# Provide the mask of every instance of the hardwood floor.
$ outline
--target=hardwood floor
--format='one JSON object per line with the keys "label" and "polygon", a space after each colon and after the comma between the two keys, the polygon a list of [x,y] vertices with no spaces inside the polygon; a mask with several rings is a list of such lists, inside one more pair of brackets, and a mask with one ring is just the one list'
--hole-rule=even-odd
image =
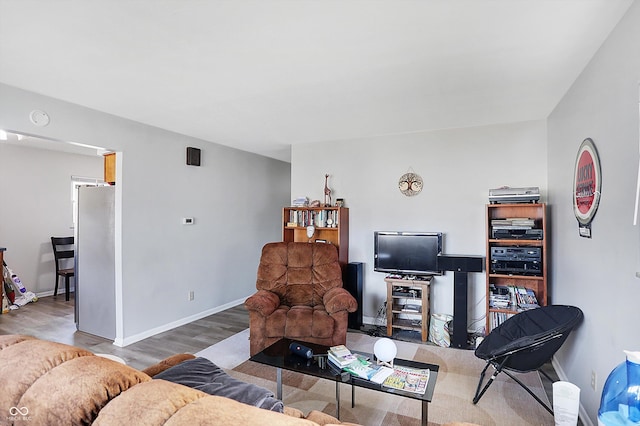
{"label": "hardwood floor", "polygon": [[[64,302],[64,295],[42,297],[36,302],[25,305],[19,309],[0,316],[0,334],[25,334],[48,340],[64,343],[84,348],[95,353],[106,353],[116,355],[124,359],[128,365],[138,369],[143,369],[177,353],[195,353],[208,347],[249,327],[249,315],[243,305],[234,307],[121,348],[112,344],[110,340],[77,331],[74,319],[74,305],[73,294],[69,302]],[[549,400],[552,400],[552,384],[543,377],[542,381]],[[557,381],[557,375],[550,362],[544,368]],[[578,426],[583,425],[579,419]]]}
{"label": "hardwood floor", "polygon": [[121,357],[131,366],[139,370],[177,353],[196,353],[249,327],[249,315],[243,305],[234,307],[121,348],[112,344],[110,340],[77,331],[74,319],[74,305],[73,294],[69,302],[65,302],[63,295],[40,298],[37,302],[28,304],[7,314],[0,315],[0,334],[25,334],[44,339],[81,347],[96,353],[107,353]]}

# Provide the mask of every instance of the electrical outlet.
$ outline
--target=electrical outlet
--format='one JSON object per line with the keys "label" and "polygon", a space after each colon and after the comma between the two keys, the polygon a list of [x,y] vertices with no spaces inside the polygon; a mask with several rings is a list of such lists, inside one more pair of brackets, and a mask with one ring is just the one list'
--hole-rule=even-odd
{"label": "electrical outlet", "polygon": [[190,292],[189,290],[188,297],[188,301],[193,301],[194,299],[194,292],[192,289]]}
{"label": "electrical outlet", "polygon": [[592,370],[591,375],[591,386],[594,391],[596,390],[597,384],[597,377],[596,372]]}

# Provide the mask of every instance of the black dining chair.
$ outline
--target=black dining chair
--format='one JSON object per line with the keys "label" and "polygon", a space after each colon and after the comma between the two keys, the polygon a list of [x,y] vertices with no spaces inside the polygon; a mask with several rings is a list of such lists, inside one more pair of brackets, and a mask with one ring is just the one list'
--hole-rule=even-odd
{"label": "black dining chair", "polygon": [[[481,373],[473,403],[477,403],[499,373],[503,372],[517,383],[534,398],[548,411],[553,415],[553,410],[537,396],[520,380],[510,372],[526,372],[537,371],[553,382],[550,376],[542,370],[542,366],[548,362],[565,341],[570,333],[579,323],[583,317],[582,311],[578,307],[562,305],[551,305],[521,312],[508,319],[490,332],[478,346],[475,351],[475,356],[488,362]],[[494,372],[483,388],[482,386],[486,372],[489,366],[493,366]]]}
{"label": "black dining chair", "polygon": [[51,237],[51,241],[54,255],[54,260],[56,269],[54,293],[54,297],[57,295],[59,279],[64,277],[65,285],[65,300],[69,301],[70,286],[69,282],[71,277],[75,277],[75,270],[73,265],[69,267],[75,256],[74,245],[74,237]]}

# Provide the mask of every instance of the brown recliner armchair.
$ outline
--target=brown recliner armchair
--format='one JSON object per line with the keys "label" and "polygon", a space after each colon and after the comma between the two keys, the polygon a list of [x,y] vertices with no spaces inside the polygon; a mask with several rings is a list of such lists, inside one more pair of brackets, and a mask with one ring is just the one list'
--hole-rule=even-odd
{"label": "brown recliner armchair", "polygon": [[263,248],[256,283],[257,292],[246,300],[245,304],[250,316],[250,354],[254,355],[283,337],[313,343],[329,346],[346,343],[348,313],[353,312],[357,309],[357,303],[354,297],[342,287],[342,274],[336,247],[326,243],[279,242],[266,244]]}

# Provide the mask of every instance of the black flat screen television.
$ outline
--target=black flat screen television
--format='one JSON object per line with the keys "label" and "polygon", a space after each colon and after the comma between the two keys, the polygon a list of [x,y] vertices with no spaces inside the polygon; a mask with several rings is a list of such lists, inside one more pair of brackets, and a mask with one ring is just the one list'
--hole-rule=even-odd
{"label": "black flat screen television", "polygon": [[406,232],[374,231],[374,271],[403,275],[442,275],[443,271],[437,269],[437,256],[442,253],[443,234],[439,232]]}

